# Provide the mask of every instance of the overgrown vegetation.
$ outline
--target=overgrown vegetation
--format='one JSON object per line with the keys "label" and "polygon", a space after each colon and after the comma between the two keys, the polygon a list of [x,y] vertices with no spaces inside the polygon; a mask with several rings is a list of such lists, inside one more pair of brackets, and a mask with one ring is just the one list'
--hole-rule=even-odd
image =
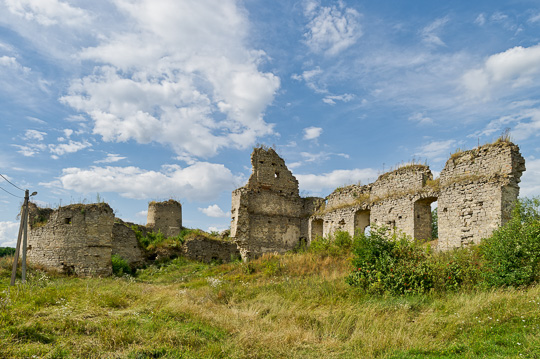
{"label": "overgrown vegetation", "polygon": [[[540,356],[540,287],[533,281],[528,285],[485,285],[487,253],[482,246],[435,254],[430,249],[372,229],[367,237],[339,232],[330,238],[321,238],[293,253],[282,255],[267,254],[248,263],[236,262],[218,265],[191,261],[181,257],[167,262],[157,262],[131,276],[103,278],[77,278],[60,276],[29,268],[27,282],[8,289],[12,258],[0,258],[0,357],[5,358],[376,358],[536,358]],[[392,287],[381,275],[371,274],[375,286],[349,285],[345,281],[360,258],[381,268],[392,260],[395,266],[386,266],[391,274],[398,269],[412,282],[396,281]],[[495,242],[511,239],[510,226],[520,226],[522,233],[530,233],[529,239],[514,244],[535,243],[534,227],[538,222],[538,202],[524,203],[515,210],[520,214],[519,224],[510,224],[494,234]],[[419,290],[422,268],[427,263],[432,263],[432,282],[425,280],[423,286],[434,290]],[[527,259],[519,263],[530,263],[532,257],[516,250],[515,257]],[[515,273],[515,267],[505,265],[501,273]],[[495,254],[508,250],[489,244]],[[404,290],[379,290],[385,286]]]}
{"label": "overgrown vegetation", "polygon": [[0,257],[9,256],[10,256],[14,255],[15,251],[15,248],[5,247],[0,247]]}
{"label": "overgrown vegetation", "polygon": [[506,287],[521,287],[537,283],[540,279],[540,199],[526,199],[518,201],[514,209],[512,219],[504,226],[495,231],[491,237],[483,240],[481,244],[441,253],[414,241],[402,234],[394,232],[390,234],[386,227],[372,227],[369,235],[360,233],[353,238],[354,270],[347,278],[347,283],[360,288],[367,293],[398,295],[414,293],[439,293],[451,291]]}

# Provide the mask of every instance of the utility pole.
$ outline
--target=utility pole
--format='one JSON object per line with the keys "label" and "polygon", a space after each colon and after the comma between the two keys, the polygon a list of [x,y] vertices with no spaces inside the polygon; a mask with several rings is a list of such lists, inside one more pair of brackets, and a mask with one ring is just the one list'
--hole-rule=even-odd
{"label": "utility pole", "polygon": [[16,247],[12,269],[12,273],[10,285],[13,286],[15,283],[16,273],[18,262],[19,257],[21,249],[21,239],[23,239],[22,248],[22,282],[24,283],[26,280],[26,265],[27,243],[28,212],[29,197],[37,194],[37,192],[33,192],[32,195],[29,195],[29,190],[25,190],[25,194],[23,207],[21,217],[20,225]]}

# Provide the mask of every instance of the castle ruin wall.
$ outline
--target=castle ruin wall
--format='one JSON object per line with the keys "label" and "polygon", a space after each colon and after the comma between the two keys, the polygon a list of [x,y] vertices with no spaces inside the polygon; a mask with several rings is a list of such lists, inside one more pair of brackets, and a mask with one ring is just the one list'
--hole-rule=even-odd
{"label": "castle ruin wall", "polygon": [[211,239],[203,236],[199,236],[192,239],[187,240],[182,247],[184,256],[191,259],[201,261],[208,263],[214,261],[220,261],[224,263],[233,261],[240,258],[240,252],[236,244],[233,242]]}
{"label": "castle ruin wall", "polygon": [[[112,272],[111,258],[112,248],[112,229],[114,221],[114,215],[112,210],[107,204],[101,203],[100,204],[82,205],[77,204],[61,207],[51,212],[45,222],[30,221],[30,230],[28,236],[27,258],[30,262],[64,273],[70,273],[82,276],[109,276]],[[30,219],[35,218],[36,212],[30,209],[29,213]]]}
{"label": "castle ruin wall", "polygon": [[[242,258],[246,260],[257,257],[266,252],[274,252],[281,253],[294,248],[299,244],[302,234],[307,235],[307,222],[309,215],[305,209],[311,205],[299,196],[298,181],[287,168],[282,158],[273,149],[257,148],[252,152],[251,161],[253,171],[246,185],[234,191],[232,195],[231,224],[231,234],[239,248]],[[306,224],[302,224],[304,220]]]}
{"label": "castle ruin wall", "polygon": [[440,176],[440,193],[438,203],[438,221],[439,236],[438,247],[442,250],[477,243],[482,239],[490,236],[495,229],[503,225],[510,219],[513,206],[519,194],[519,186],[520,178],[525,168],[525,161],[521,155],[517,145],[507,142],[502,142],[486,145],[476,149],[455,154],[447,162]]}

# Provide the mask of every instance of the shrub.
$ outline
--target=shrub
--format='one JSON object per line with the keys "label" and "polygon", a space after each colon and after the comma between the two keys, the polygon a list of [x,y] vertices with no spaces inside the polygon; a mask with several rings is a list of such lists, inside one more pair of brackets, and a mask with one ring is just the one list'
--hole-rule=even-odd
{"label": "shrub", "polygon": [[12,256],[15,252],[15,248],[7,247],[0,247],[0,257],[8,256]]}
{"label": "shrub", "polygon": [[532,284],[540,279],[540,197],[531,199],[521,199],[516,203],[511,220],[504,226],[495,231],[491,237],[484,239],[480,247],[484,262],[483,276],[485,285],[489,287],[511,286],[518,287]]}
{"label": "shrub", "polygon": [[423,293],[432,289],[434,281],[428,259],[429,255],[429,249],[424,248],[412,241],[405,235],[401,233],[388,233],[388,228],[372,226],[369,236],[361,233],[355,237],[353,248],[354,259],[352,263],[355,269],[346,279],[348,284],[359,287],[370,293],[377,294],[387,293],[392,294]]}
{"label": "shrub", "polygon": [[352,244],[352,239],[349,233],[345,231],[337,231],[332,235],[325,237],[321,237],[319,236],[315,239],[311,241],[308,251],[312,253],[316,253],[333,256],[338,256],[343,255],[350,252]]}
{"label": "shrub", "polygon": [[413,240],[402,233],[390,233],[386,228],[373,226],[369,235],[359,234],[355,236],[353,243],[353,262],[354,270],[346,279],[346,283],[360,288],[369,293],[398,295],[420,293],[427,293],[433,291],[450,291],[465,288],[472,288],[477,285],[480,275],[480,257],[475,247],[469,248],[460,248],[449,252],[439,253],[434,253],[429,246],[425,246]]}
{"label": "shrub", "polygon": [[130,267],[127,261],[115,253],[111,258],[112,262],[112,266],[113,274],[119,276],[121,276],[125,274],[131,274],[132,272]]}

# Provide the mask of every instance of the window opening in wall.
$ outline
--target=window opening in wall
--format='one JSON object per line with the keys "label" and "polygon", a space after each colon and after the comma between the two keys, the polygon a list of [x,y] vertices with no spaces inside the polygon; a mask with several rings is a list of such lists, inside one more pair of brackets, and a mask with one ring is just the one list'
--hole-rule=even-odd
{"label": "window opening in wall", "polygon": [[431,210],[432,208],[431,215],[431,229],[432,227],[431,239],[434,240],[438,239],[439,235],[438,234],[438,204],[436,200],[435,202],[431,203]]}
{"label": "window opening in wall", "polygon": [[313,219],[311,223],[311,240],[314,240],[319,237],[323,238],[323,231],[324,223],[322,219]]}
{"label": "window opening in wall", "polygon": [[368,226],[370,225],[366,226],[364,230],[364,234],[367,236],[370,235],[370,226]]}
{"label": "window opening in wall", "polygon": [[279,172],[275,172],[275,177],[276,179],[279,178]]}
{"label": "window opening in wall", "polygon": [[72,223],[72,219],[70,218],[65,218],[64,223],[67,224],[71,224]]}
{"label": "window opening in wall", "polygon": [[369,227],[370,225],[370,211],[368,210],[360,210],[355,213],[354,218],[354,230],[356,234],[356,232],[365,233],[365,228]]}

